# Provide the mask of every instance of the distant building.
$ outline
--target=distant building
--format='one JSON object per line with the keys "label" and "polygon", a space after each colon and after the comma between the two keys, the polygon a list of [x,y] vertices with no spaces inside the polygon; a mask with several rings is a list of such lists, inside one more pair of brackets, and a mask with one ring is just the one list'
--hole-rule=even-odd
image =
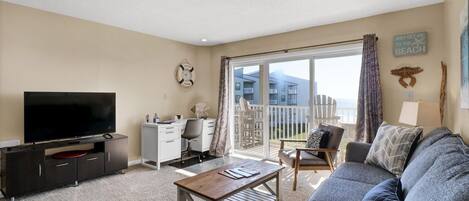
{"label": "distant building", "polygon": [[[274,72],[269,74],[269,105],[289,105],[308,106],[309,94],[309,80],[307,80],[296,77],[289,76],[282,73]],[[243,68],[239,68],[234,71],[235,80],[234,84],[235,92],[235,100],[238,104],[240,96],[243,97],[252,104],[260,104],[261,97],[259,71],[255,71],[251,73],[243,74]]]}

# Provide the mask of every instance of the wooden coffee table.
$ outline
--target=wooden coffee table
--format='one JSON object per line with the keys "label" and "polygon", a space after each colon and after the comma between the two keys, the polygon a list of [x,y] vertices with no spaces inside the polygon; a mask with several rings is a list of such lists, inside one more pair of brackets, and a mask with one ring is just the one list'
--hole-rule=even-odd
{"label": "wooden coffee table", "polygon": [[[228,165],[187,178],[174,182],[177,187],[177,201],[193,201],[191,194],[205,200],[279,200],[280,171],[284,168],[278,165],[262,161],[246,160],[241,162]],[[219,174],[219,172],[236,167],[241,167],[259,171],[260,174],[248,178],[244,178],[235,180]],[[265,183],[273,179],[276,179],[276,190],[275,192]],[[262,185],[271,193],[269,194],[254,190],[253,188]]]}

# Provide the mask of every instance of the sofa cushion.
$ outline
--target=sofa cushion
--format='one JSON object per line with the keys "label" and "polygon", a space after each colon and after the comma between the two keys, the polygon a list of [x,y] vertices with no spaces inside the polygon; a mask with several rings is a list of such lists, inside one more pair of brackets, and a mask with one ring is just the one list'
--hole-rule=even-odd
{"label": "sofa cushion", "polygon": [[331,177],[326,180],[318,187],[314,193],[310,198],[309,201],[361,201],[366,193],[376,185],[362,183],[360,182],[343,179]]}
{"label": "sofa cushion", "polygon": [[369,165],[362,163],[351,162],[347,162],[340,165],[334,172],[331,177],[344,179],[375,185],[387,179],[391,178],[395,178],[395,176],[384,169]]}
{"label": "sofa cushion", "polygon": [[424,150],[436,142],[444,137],[451,135],[452,133],[450,130],[444,127],[440,128],[438,128],[431,131],[422,139],[421,139],[416,148],[412,154],[410,158],[409,163],[413,160]]}
{"label": "sofa cushion", "polygon": [[[440,200],[462,201],[469,200],[469,169],[469,147],[463,143],[461,138],[453,135],[441,139],[423,151],[409,166],[406,170],[401,180],[406,200]],[[422,168],[423,170],[416,171],[417,168]],[[417,175],[421,177],[416,178]]]}
{"label": "sofa cushion", "polygon": [[[300,154],[300,165],[328,165],[326,161],[325,160],[311,154],[307,152],[301,151]],[[279,150],[279,152],[278,157],[284,162],[292,166],[296,165],[295,164],[296,156],[296,149],[291,149],[293,150]]]}
{"label": "sofa cushion", "polygon": [[404,170],[406,163],[411,151],[412,146],[421,134],[422,132],[422,128],[414,127],[406,127],[391,125],[385,122],[384,121],[378,130],[376,137],[373,142],[370,150],[367,156],[365,163],[377,166],[387,170],[397,176],[401,175]]}
{"label": "sofa cushion", "polygon": [[362,201],[401,201],[402,199],[402,195],[400,182],[398,178],[392,178],[384,181],[380,183],[371,189],[364,197]]}
{"label": "sofa cushion", "polygon": [[433,166],[438,157],[455,149],[459,141],[457,138],[448,136],[444,138],[439,138],[438,142],[433,142],[432,146],[428,146],[425,150],[418,153],[418,157],[414,158],[408,165],[403,173],[401,178],[402,188],[405,196],[409,192],[420,179],[425,176],[426,172]]}

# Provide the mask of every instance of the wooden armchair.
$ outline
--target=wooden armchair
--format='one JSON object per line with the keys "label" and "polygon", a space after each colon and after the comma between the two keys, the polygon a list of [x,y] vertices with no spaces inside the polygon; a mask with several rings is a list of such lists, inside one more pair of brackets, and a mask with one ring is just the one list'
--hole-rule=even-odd
{"label": "wooden armchair", "polygon": [[[314,170],[316,173],[316,170],[330,170],[332,173],[334,170],[334,166],[333,162],[337,153],[343,133],[343,129],[338,127],[327,125],[320,125],[319,128],[325,129],[329,131],[331,135],[328,143],[327,148],[305,148],[285,149],[285,142],[299,142],[306,143],[306,140],[298,140],[282,139],[278,156],[280,165],[287,164],[293,168],[295,172],[294,173],[293,190],[296,191],[297,183],[298,172],[301,170]],[[308,153],[308,151],[316,151],[324,153],[324,158],[319,157],[312,154]]]}

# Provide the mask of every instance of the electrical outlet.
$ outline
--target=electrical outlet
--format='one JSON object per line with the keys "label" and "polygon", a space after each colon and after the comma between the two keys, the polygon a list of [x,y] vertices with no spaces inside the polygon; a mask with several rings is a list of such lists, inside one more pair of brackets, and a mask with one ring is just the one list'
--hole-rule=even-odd
{"label": "electrical outlet", "polygon": [[20,144],[20,140],[14,139],[16,140],[10,140],[0,141],[0,148],[9,147],[15,146]]}

